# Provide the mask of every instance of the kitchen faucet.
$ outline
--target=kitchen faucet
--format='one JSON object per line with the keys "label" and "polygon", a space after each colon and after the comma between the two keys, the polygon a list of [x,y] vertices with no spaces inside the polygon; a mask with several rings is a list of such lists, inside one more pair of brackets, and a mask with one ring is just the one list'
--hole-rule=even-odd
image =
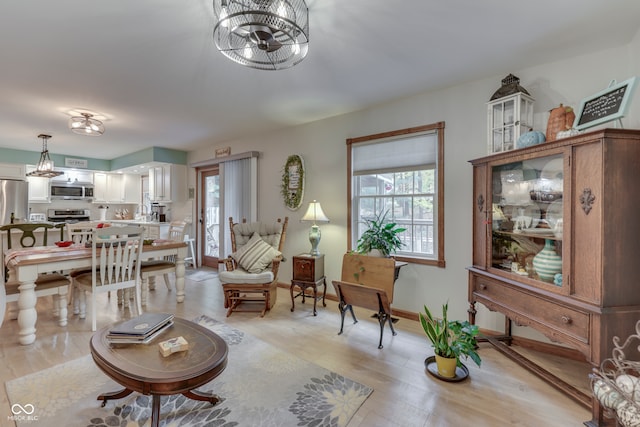
{"label": "kitchen faucet", "polygon": [[149,215],[149,211],[146,204],[143,203],[138,206],[140,206],[139,213],[142,218],[146,221],[150,220]]}

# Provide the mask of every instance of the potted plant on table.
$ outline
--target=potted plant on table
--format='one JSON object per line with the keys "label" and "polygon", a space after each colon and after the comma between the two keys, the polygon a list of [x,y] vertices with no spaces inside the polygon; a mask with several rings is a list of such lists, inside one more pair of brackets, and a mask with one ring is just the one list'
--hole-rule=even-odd
{"label": "potted plant on table", "polygon": [[401,248],[404,244],[400,239],[398,235],[406,230],[406,228],[400,227],[394,222],[387,221],[388,211],[383,213],[379,214],[372,218],[365,218],[363,221],[367,228],[357,242],[356,252],[362,254],[371,254],[372,251],[379,251],[381,257],[388,257],[397,250]]}
{"label": "potted plant on table", "polygon": [[471,325],[468,321],[448,320],[447,316],[448,306],[448,302],[442,305],[442,318],[435,318],[426,306],[424,306],[425,314],[419,313],[420,322],[426,335],[433,345],[438,373],[441,376],[447,378],[454,378],[456,375],[456,366],[462,366],[460,358],[471,358],[479,367],[481,364],[481,359],[476,350],[476,337],[478,333],[478,327],[475,325]]}

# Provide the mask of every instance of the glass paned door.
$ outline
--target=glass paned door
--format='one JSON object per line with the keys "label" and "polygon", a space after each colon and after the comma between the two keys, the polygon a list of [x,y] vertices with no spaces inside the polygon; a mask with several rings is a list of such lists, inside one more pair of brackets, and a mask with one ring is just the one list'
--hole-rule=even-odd
{"label": "glass paned door", "polygon": [[563,285],[563,241],[564,205],[564,176],[565,160],[562,154],[557,154],[492,167],[492,252],[491,261],[494,268],[540,281],[560,289]]}
{"label": "glass paned door", "polygon": [[200,221],[202,225],[201,230],[202,230],[201,241],[204,242],[201,246],[201,257],[204,265],[215,268],[218,268],[220,233],[220,180],[218,168],[208,170],[201,173],[201,217]]}

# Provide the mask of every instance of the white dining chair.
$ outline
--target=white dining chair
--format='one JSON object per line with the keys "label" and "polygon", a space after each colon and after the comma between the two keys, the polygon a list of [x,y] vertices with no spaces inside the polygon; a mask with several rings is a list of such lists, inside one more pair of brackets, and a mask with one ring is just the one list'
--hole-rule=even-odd
{"label": "white dining chair", "polygon": [[[87,222],[77,222],[79,223],[67,224],[66,228],[67,232],[67,240],[72,241],[74,245],[85,245],[90,242],[93,231],[96,227],[97,223]],[[92,271],[89,267],[74,269],[68,272],[68,276],[70,281],[69,292],[69,305],[73,305],[73,312],[75,315],[79,314],[79,306],[78,291],[74,281],[76,276]]]}
{"label": "white dining chair", "polygon": [[[48,231],[55,228],[60,229],[61,241],[64,234],[64,224],[55,225],[47,223],[25,223],[21,224],[8,224],[0,227],[0,231],[6,231],[6,249],[11,249],[15,247],[26,248],[37,246],[47,246],[48,240]],[[59,273],[40,273],[35,282],[35,291],[36,297],[53,296],[53,315],[57,317],[60,326],[67,326],[67,296],[70,282],[65,276]],[[12,276],[6,268],[4,272],[5,304],[17,303],[20,293],[19,284]],[[9,315],[10,319],[16,319],[18,315],[17,304],[10,304],[9,309]]]}
{"label": "white dining chair", "polygon": [[[150,277],[160,275],[162,274],[166,286],[169,291],[171,290],[171,284],[169,278],[169,273],[175,272],[176,264],[176,256],[167,256],[162,259],[143,261],[141,264],[141,277],[143,286],[141,287],[144,289],[154,289],[156,285],[152,284],[147,285]],[[179,242],[183,242],[187,224],[187,221],[177,221],[177,220],[170,223],[168,234],[168,240]]]}
{"label": "white dining chair", "polygon": [[[140,298],[140,272],[139,268],[144,228],[136,226],[127,226],[125,227],[111,227],[96,229],[92,232],[92,263],[91,272],[75,276],[75,283],[79,290],[79,318],[86,318],[86,294],[91,292],[92,332],[97,329],[97,313],[96,296],[100,293],[129,289],[134,289],[134,300],[138,315],[142,314]],[[123,305],[126,309],[130,306],[129,299],[125,297]]]}

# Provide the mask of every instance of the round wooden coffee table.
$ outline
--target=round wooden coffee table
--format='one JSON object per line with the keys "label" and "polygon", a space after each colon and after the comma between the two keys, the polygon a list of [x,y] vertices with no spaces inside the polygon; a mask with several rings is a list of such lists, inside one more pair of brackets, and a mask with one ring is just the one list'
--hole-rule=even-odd
{"label": "round wooden coffee table", "polygon": [[[160,396],[165,395],[182,394],[189,398],[217,403],[219,399],[216,395],[202,393],[194,390],[215,378],[225,369],[227,362],[228,346],[222,338],[208,329],[187,320],[175,318],[172,326],[148,344],[110,344],[106,337],[111,326],[103,328],[93,335],[90,342],[91,354],[97,366],[107,375],[126,388],[119,391],[100,395],[97,399],[102,400],[104,406],[107,400],[123,398],[135,391],[152,397],[152,409],[151,426],[158,427],[160,411]],[[189,344],[189,350],[162,357],[157,344],[165,340],[180,336],[184,337]]]}

